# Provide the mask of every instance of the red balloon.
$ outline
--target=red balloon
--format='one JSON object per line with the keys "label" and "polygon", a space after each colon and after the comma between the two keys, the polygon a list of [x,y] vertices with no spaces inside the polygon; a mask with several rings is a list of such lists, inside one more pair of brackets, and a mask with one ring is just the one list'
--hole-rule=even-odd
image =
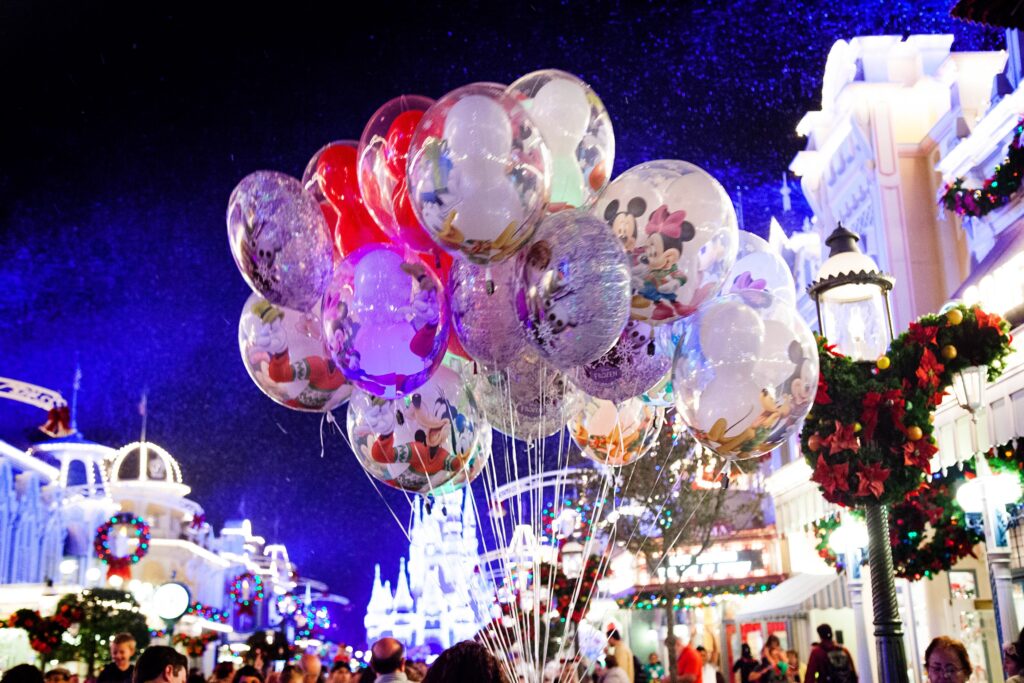
{"label": "red balloon", "polygon": [[344,257],[366,244],[379,243],[386,244],[391,243],[367,210],[359,190],[356,162],[357,158],[357,148],[344,144],[331,144],[322,151],[316,165],[316,178],[320,189],[330,204],[321,203],[321,207],[331,229],[336,259]]}
{"label": "red balloon", "polygon": [[415,129],[425,112],[417,110],[411,110],[399,114],[392,123],[386,135],[385,156],[390,174],[395,178],[404,178],[406,174],[407,158],[412,139]]}

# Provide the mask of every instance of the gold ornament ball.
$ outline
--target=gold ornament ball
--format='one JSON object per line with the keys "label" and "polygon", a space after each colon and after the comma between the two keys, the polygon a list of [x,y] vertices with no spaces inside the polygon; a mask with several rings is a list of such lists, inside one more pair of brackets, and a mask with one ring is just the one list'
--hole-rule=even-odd
{"label": "gold ornament ball", "polygon": [[959,309],[953,309],[948,311],[946,315],[947,321],[950,325],[955,326],[960,324],[963,320],[963,312]]}
{"label": "gold ornament ball", "polygon": [[920,440],[923,436],[923,432],[921,428],[917,426],[912,426],[907,429],[907,434],[908,438],[912,441],[916,441]]}
{"label": "gold ornament ball", "polygon": [[941,351],[941,355],[943,359],[947,360],[951,360],[956,358],[958,353],[956,347],[950,344],[942,347]]}
{"label": "gold ornament ball", "polygon": [[854,426],[854,433],[858,433],[862,431],[862,427],[861,423],[855,421]]}
{"label": "gold ornament ball", "polygon": [[808,439],[808,447],[811,452],[816,452],[820,449],[821,445],[821,437],[816,433],[811,435]]}
{"label": "gold ornament ball", "polygon": [[879,370],[885,370],[889,368],[891,364],[891,359],[887,356],[883,355],[876,360],[876,365]]}

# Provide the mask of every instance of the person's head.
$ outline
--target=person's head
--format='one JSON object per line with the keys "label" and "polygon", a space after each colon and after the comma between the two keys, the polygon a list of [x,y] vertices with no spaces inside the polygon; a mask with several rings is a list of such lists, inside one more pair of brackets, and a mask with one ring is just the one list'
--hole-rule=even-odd
{"label": "person's head", "polygon": [[463,641],[447,649],[432,663],[422,683],[456,683],[464,681],[472,681],[482,683],[500,683],[504,680],[499,663],[492,653],[481,643],[473,641]]}
{"label": "person's head", "polygon": [[43,677],[42,673],[37,667],[27,664],[22,664],[13,667],[5,672],[0,680],[3,683],[43,683]]}
{"label": "person's head", "polygon": [[214,679],[226,681],[231,678],[234,672],[234,664],[230,661],[223,661],[217,663],[214,668],[213,675]]}
{"label": "person's head", "polygon": [[752,658],[752,653],[750,645],[744,642],[741,646],[741,658]]}
{"label": "person's head", "polygon": [[790,667],[797,667],[799,663],[799,656],[797,651],[790,649],[786,653],[788,663]]}
{"label": "person's head", "polygon": [[816,630],[821,642],[828,642],[833,640],[833,632],[832,627],[828,624],[820,624]]}
{"label": "person's head", "polygon": [[775,635],[770,635],[767,639],[765,643],[764,647],[766,651],[771,651],[772,649],[780,647],[780,642],[779,638]]}
{"label": "person's head", "polygon": [[68,669],[61,667],[56,667],[49,670],[43,676],[45,683],[69,683],[71,679],[71,673]]}
{"label": "person's head", "polygon": [[962,642],[945,636],[939,636],[931,641],[925,651],[925,664],[930,681],[953,681],[958,683],[966,680],[970,677],[972,670],[970,659],[965,647]]}
{"label": "person's head", "polygon": [[304,676],[304,680],[308,681],[314,681],[318,679],[322,670],[322,662],[319,655],[306,652],[301,657],[301,666]]}
{"label": "person's head", "polygon": [[1002,659],[1004,671],[1007,678],[1020,674],[1024,669],[1021,667],[1017,652],[1017,643],[1008,643],[1004,645],[1002,652]]}
{"label": "person's head", "polygon": [[136,651],[136,639],[129,633],[119,633],[113,637],[110,643],[110,651],[112,660],[116,667],[123,671],[129,667],[130,662]]}
{"label": "person's head", "polygon": [[351,670],[347,661],[335,661],[332,665],[328,678],[328,683],[349,683],[351,679]]}
{"label": "person's head", "polygon": [[240,668],[236,671],[232,680],[232,683],[264,683],[264,679],[262,674],[258,669],[253,666],[248,665]]}
{"label": "person's head", "polygon": [[613,628],[608,630],[607,634],[608,640],[611,644],[616,644],[622,641],[620,632],[617,629]]}
{"label": "person's head", "polygon": [[188,664],[186,656],[167,646],[151,646],[144,651],[137,661],[132,683],[185,683]]}
{"label": "person's head", "polygon": [[619,663],[615,655],[610,654],[605,656],[605,665],[607,669],[611,669],[619,666]]}
{"label": "person's head", "polygon": [[707,663],[709,658],[705,646],[696,646],[696,650],[699,654],[703,663]]}
{"label": "person's head", "polygon": [[405,662],[404,646],[397,640],[386,636],[374,643],[371,649],[371,668],[378,674],[386,674],[404,670]]}
{"label": "person's head", "polygon": [[303,679],[303,673],[299,667],[293,664],[284,665],[279,677],[278,683],[301,683]]}
{"label": "person's head", "polygon": [[651,652],[648,657],[649,664],[655,664],[659,663],[659,655],[655,652]]}

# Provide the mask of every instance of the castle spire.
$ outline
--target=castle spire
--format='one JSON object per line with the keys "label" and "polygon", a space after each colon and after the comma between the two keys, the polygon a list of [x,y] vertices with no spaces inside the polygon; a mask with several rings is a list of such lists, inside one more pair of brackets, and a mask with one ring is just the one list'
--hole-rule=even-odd
{"label": "castle spire", "polygon": [[375,567],[375,574],[374,583],[371,592],[371,597],[367,609],[367,614],[384,614],[387,610],[380,575],[380,566],[378,563]]}
{"label": "castle spire", "polygon": [[394,611],[401,613],[413,612],[414,602],[409,589],[409,585],[407,577],[405,558],[400,558],[400,567],[394,600]]}
{"label": "castle spire", "polygon": [[782,195],[782,200],[783,212],[786,213],[792,210],[792,204],[790,196],[792,192],[791,188],[789,186],[785,170],[782,175],[782,185],[779,193]]}

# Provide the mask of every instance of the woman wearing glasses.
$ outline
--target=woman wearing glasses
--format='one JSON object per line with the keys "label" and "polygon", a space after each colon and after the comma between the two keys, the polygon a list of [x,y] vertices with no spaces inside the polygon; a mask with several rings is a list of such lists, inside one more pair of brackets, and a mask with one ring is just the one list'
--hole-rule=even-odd
{"label": "woman wearing glasses", "polygon": [[929,682],[950,681],[960,683],[966,681],[970,678],[972,671],[971,663],[965,647],[960,641],[944,636],[939,636],[930,643],[925,652],[926,669]]}

